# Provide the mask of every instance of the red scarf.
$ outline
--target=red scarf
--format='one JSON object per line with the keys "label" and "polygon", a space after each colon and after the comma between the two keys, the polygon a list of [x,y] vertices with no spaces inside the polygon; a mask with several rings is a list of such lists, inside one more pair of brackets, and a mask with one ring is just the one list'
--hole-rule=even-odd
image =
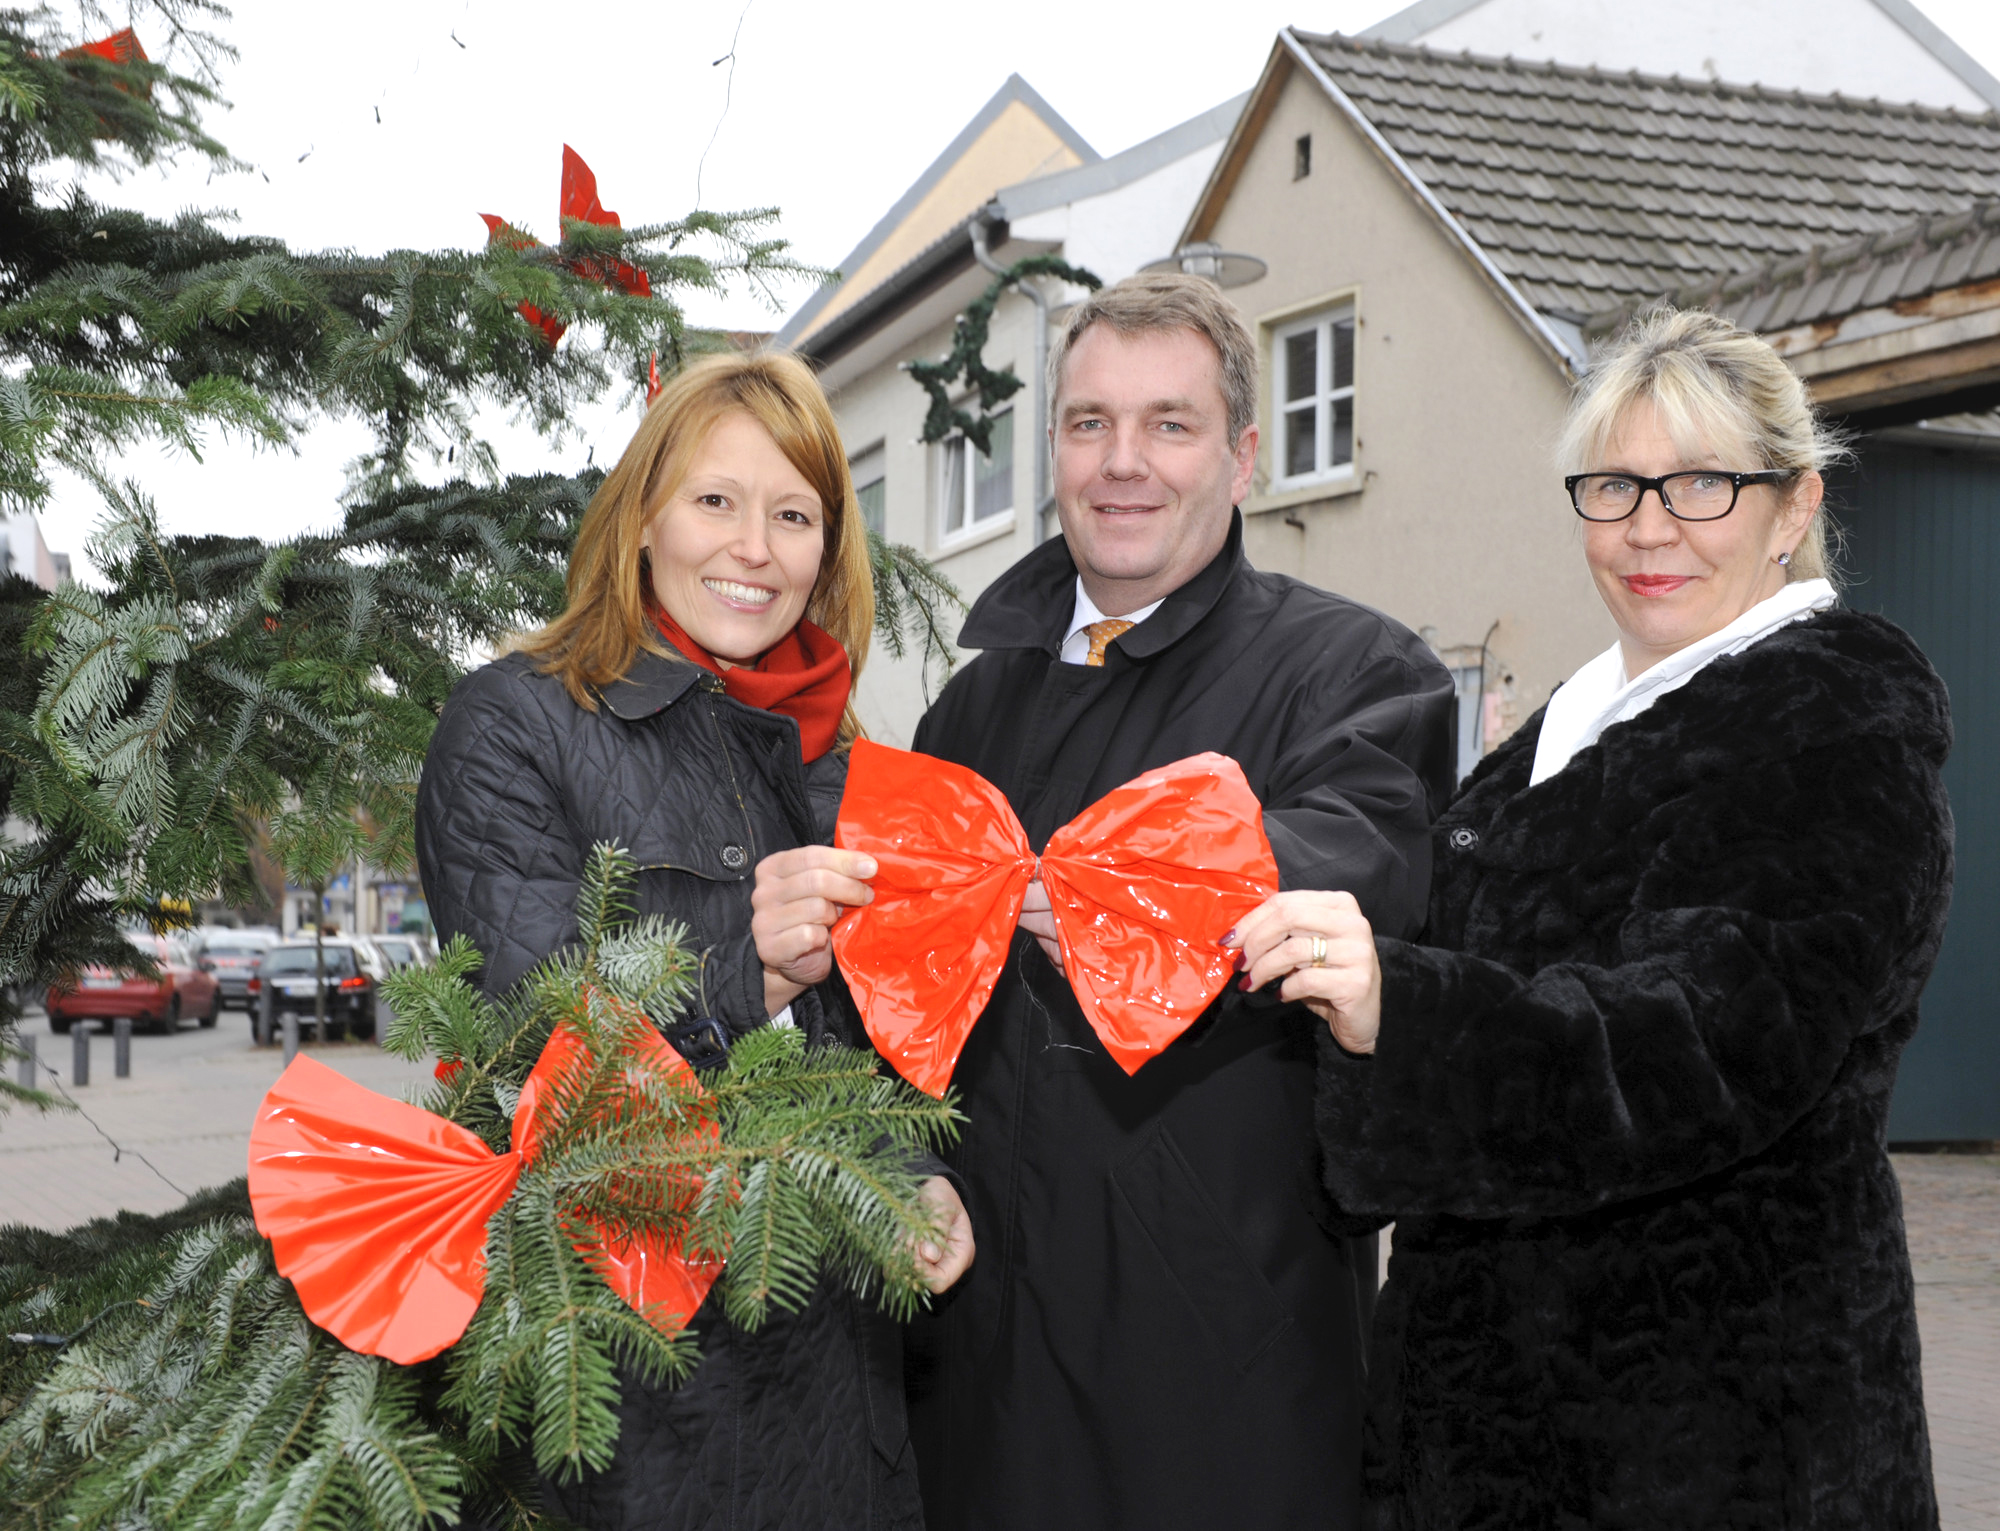
{"label": "red scarf", "polygon": [[751,666],[722,667],[704,650],[656,603],[650,608],[659,631],[683,656],[722,679],[726,693],[744,704],[793,718],[799,725],[803,761],[811,763],[834,749],[853,683],[848,656],[836,639],[805,619]]}

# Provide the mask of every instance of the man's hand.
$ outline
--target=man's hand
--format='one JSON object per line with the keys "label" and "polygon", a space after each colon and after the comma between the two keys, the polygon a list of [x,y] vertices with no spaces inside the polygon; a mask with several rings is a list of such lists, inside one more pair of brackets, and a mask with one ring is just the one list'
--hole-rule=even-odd
{"label": "man's hand", "polygon": [[775,1015],[804,989],[827,978],[832,968],[831,927],[847,909],[872,903],[873,893],[866,880],[877,873],[876,861],[863,853],[813,845],[773,854],[758,863],[752,898],[752,935],[764,971],[767,1014]]}
{"label": "man's hand", "polygon": [[1328,1023],[1335,1039],[1346,1052],[1372,1054],[1380,1028],[1381,974],[1372,929],[1351,893],[1301,890],[1277,894],[1249,914],[1223,941],[1223,946],[1240,950],[1241,988],[1251,991],[1281,977],[1280,997],[1287,1001],[1301,1001]]}
{"label": "man's hand", "polygon": [[1064,964],[1062,950],[1058,939],[1050,900],[1040,880],[1036,879],[1028,886],[1017,926],[1033,935],[1050,961],[1059,972],[1063,971]]}
{"label": "man's hand", "polygon": [[961,1278],[974,1260],[975,1246],[970,1217],[952,1183],[943,1176],[931,1176],[920,1185],[919,1199],[939,1233],[937,1238],[919,1238],[914,1250],[925,1285],[933,1294],[945,1292]]}

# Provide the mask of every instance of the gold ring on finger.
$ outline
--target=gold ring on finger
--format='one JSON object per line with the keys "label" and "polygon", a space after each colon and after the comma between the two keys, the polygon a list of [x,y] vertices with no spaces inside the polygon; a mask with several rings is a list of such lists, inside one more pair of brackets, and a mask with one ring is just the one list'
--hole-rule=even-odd
{"label": "gold ring on finger", "polygon": [[1327,947],[1326,938],[1322,935],[1315,934],[1311,941],[1311,952],[1310,965],[1315,968],[1324,968],[1326,964]]}

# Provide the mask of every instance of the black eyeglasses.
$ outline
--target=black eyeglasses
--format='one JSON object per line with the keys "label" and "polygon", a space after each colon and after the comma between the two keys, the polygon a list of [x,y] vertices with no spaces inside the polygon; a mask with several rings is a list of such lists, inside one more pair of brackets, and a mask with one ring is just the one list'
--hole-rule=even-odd
{"label": "black eyeglasses", "polygon": [[1564,481],[1577,515],[1592,522],[1616,522],[1632,516],[1648,489],[1656,493],[1669,514],[1686,522],[1713,521],[1727,516],[1733,509],[1743,486],[1781,483],[1796,476],[1794,470],[1768,470],[1753,472],[1694,470],[1652,478],[1622,473],[1571,474]]}

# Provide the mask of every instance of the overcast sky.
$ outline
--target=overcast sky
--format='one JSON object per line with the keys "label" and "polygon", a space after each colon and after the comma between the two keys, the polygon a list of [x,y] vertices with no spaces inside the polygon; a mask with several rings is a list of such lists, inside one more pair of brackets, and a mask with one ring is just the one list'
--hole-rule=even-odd
{"label": "overcast sky", "polygon": [[[207,124],[256,174],[208,179],[201,165],[92,187],[103,198],[163,215],[191,206],[235,210],[244,231],[281,236],[295,249],[471,246],[485,240],[479,212],[496,212],[548,239],[556,237],[560,147],[569,142],[595,169],[603,202],[629,225],[677,217],[699,202],[720,210],[773,204],[803,258],[834,266],[1012,71],[1024,76],[1100,153],[1113,154],[1250,86],[1282,25],[1353,33],[1401,7],[1398,0],[1100,0],[1052,19],[1047,7],[950,6],[934,0],[763,0],[550,8],[489,0],[344,0],[337,6],[242,0],[225,30],[241,52],[221,83],[232,106]],[[127,464],[154,492],[168,529],[279,535],[336,520],[341,465],[364,441],[356,430],[327,429],[297,455],[212,444],[202,465],[137,453]],[[555,458],[501,422],[504,468],[581,467],[589,440],[614,456],[634,422],[609,410],[585,424],[586,439]],[[2000,7],[1991,0],[1923,0],[1923,8],[1989,69],[2000,74]],[[73,483],[42,520],[51,548],[79,555],[99,506]],[[692,310],[697,321],[768,330],[782,318],[745,297]]]}

